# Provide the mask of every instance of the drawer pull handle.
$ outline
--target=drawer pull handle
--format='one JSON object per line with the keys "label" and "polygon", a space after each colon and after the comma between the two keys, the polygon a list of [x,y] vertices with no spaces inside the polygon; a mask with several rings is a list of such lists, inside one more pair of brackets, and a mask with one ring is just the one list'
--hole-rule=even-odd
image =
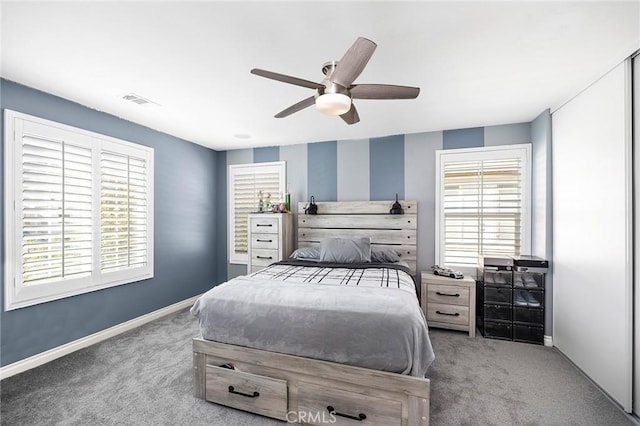
{"label": "drawer pull handle", "polygon": [[274,241],[270,239],[269,240],[257,239],[258,242],[266,242],[270,243]]}
{"label": "drawer pull handle", "polygon": [[460,294],[456,293],[457,294],[452,294],[444,293],[437,291],[436,294],[442,296],[459,297],[460,297]]}
{"label": "drawer pull handle", "polygon": [[256,224],[257,227],[271,227],[274,225],[270,224]]}
{"label": "drawer pull handle", "polygon": [[438,311],[435,312],[440,315],[455,316],[460,316],[460,313],[456,312],[457,313],[449,313]]}
{"label": "drawer pull handle", "polygon": [[274,258],[271,256],[261,256],[257,255],[256,257],[259,259],[268,259],[270,260]]}
{"label": "drawer pull handle", "polygon": [[255,391],[251,394],[240,392],[235,390],[233,386],[229,386],[228,389],[229,393],[231,393],[239,395],[250,398],[255,398],[260,396],[259,392]]}
{"label": "drawer pull handle", "polygon": [[359,421],[363,421],[368,417],[363,413],[359,413],[358,416],[354,416],[347,414],[340,413],[336,412],[333,406],[327,406],[327,409],[329,413],[334,415],[351,419]]}

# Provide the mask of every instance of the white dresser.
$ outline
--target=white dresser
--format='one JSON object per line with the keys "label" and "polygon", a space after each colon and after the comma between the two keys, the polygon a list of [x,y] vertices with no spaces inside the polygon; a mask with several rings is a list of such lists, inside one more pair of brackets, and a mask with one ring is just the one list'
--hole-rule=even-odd
{"label": "white dresser", "polygon": [[293,233],[293,214],[263,213],[261,214],[252,214],[248,215],[248,261],[247,273],[253,273],[275,262],[288,258],[292,252],[294,246]]}

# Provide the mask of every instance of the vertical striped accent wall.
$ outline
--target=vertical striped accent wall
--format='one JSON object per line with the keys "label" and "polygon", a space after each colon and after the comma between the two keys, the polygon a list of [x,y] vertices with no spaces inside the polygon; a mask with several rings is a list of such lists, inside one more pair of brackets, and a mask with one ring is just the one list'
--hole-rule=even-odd
{"label": "vertical striped accent wall", "polygon": [[[435,154],[437,150],[531,143],[531,122],[513,124],[391,136],[366,139],[330,141],[275,147],[266,147],[227,151],[227,165],[234,164],[274,161],[286,161],[288,187],[292,197],[292,204],[296,205],[298,201],[307,201],[312,194],[319,201],[393,200],[397,192],[399,199],[414,199],[418,201],[419,210],[418,223],[418,271],[427,268],[435,262]],[[245,265],[230,265],[229,270],[230,277],[245,273]]]}

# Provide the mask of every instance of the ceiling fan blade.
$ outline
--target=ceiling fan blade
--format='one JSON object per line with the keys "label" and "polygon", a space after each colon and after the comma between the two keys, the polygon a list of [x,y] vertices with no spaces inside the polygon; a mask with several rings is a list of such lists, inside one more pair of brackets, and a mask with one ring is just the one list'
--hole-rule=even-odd
{"label": "ceiling fan blade", "polygon": [[351,47],[350,47],[336,66],[334,71],[330,77],[330,81],[345,87],[349,87],[357,77],[361,74],[369,60],[373,54],[377,46],[374,42],[360,36]]}
{"label": "ceiling fan blade", "polygon": [[349,111],[339,116],[346,122],[346,123],[350,125],[356,123],[360,121],[358,113],[354,104],[352,103]]}
{"label": "ceiling fan blade", "polygon": [[318,89],[326,87],[321,84],[299,78],[277,73],[260,69],[255,68],[250,71],[253,74],[267,78],[295,85],[309,88],[314,89]]}
{"label": "ceiling fan blade", "polygon": [[414,99],[420,94],[420,88],[415,87],[391,85],[379,84],[359,84],[351,87],[349,90],[353,99]]}
{"label": "ceiling fan blade", "polygon": [[315,103],[315,96],[310,97],[305,99],[289,107],[275,115],[275,118],[283,118],[301,110],[310,106]]}

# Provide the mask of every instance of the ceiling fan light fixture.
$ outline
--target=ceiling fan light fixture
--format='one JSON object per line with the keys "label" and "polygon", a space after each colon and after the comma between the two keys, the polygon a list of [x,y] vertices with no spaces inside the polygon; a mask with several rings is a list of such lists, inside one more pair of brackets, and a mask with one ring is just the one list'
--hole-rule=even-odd
{"label": "ceiling fan light fixture", "polygon": [[337,116],[344,114],[350,110],[351,106],[351,100],[350,96],[340,93],[326,93],[316,97],[315,102],[316,108],[321,112],[328,115]]}
{"label": "ceiling fan light fixture", "polygon": [[339,61],[329,61],[324,64],[322,70],[325,77],[320,83],[256,68],[251,70],[252,74],[278,81],[315,90],[314,94],[284,109],[273,117],[278,118],[283,118],[309,107],[315,103],[317,110],[327,115],[340,117],[347,125],[357,124],[360,120],[356,106],[352,103],[352,99],[415,99],[421,90],[416,87],[403,86],[384,84],[352,84],[362,72],[372,56],[377,45],[372,41],[359,36],[354,43],[347,51]]}

